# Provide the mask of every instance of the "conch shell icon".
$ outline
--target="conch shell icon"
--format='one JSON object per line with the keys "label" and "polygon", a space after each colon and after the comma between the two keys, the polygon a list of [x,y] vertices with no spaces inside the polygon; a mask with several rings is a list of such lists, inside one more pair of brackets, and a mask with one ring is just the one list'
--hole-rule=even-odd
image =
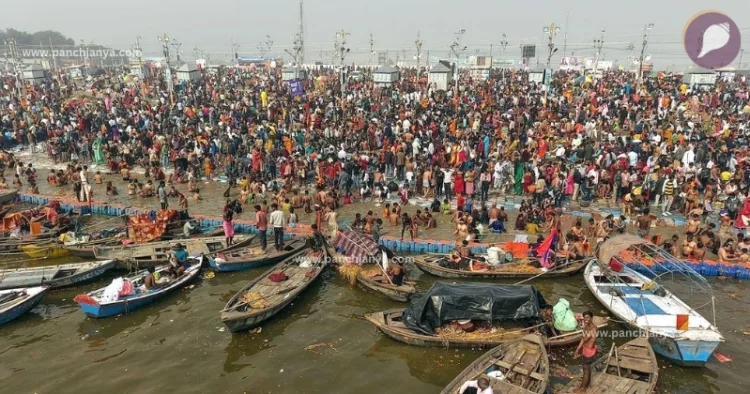
{"label": "conch shell icon", "polygon": [[703,38],[702,47],[697,58],[701,58],[713,50],[722,48],[730,41],[730,24],[727,22],[712,25],[705,30],[703,34]]}

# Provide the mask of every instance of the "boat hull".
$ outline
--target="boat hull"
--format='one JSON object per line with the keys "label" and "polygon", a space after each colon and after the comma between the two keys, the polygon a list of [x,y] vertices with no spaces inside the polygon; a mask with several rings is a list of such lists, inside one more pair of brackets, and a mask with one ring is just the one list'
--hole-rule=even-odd
{"label": "boat hull", "polygon": [[2,313],[0,313],[0,326],[1,326],[10,322],[13,320],[18,318],[26,313],[31,310],[40,303],[47,290],[44,290]]}
{"label": "boat hull", "polygon": [[461,278],[482,279],[514,279],[531,278],[537,276],[544,278],[570,276],[579,272],[586,266],[586,262],[576,262],[572,263],[568,266],[557,271],[552,271],[542,274],[542,270],[537,270],[529,272],[505,272],[501,271],[497,272],[485,271],[464,271],[442,267],[438,264],[414,260],[414,263],[419,269],[428,274],[442,278],[455,279]]}
{"label": "boat hull", "polygon": [[[116,262],[112,261],[104,261],[90,269],[84,269],[72,275],[55,279],[53,273],[50,279],[46,279],[43,272],[44,268],[38,268],[43,271],[38,275],[31,275],[25,276],[20,279],[12,280],[8,276],[4,280],[0,280],[0,290],[44,285],[50,288],[59,288],[77,285],[94,280],[102,275],[115,266]],[[57,270],[76,269],[80,269],[77,267],[85,266],[86,262],[81,264],[70,264],[50,267],[49,273],[58,272]]]}
{"label": "boat hull", "polygon": [[105,318],[129,313],[137,309],[153,303],[163,298],[174,291],[183,287],[197,276],[200,271],[199,267],[186,275],[183,279],[171,286],[153,292],[145,296],[122,300],[116,302],[103,304],[93,304],[82,302],[78,302],[81,309],[87,316],[98,318]]}
{"label": "boat hull", "polygon": [[214,258],[209,261],[210,267],[220,272],[234,272],[247,270],[277,264],[300,250],[295,250],[288,253],[277,255],[264,259],[254,259],[246,261],[230,262],[216,262]]}
{"label": "boat hull", "polygon": [[0,204],[6,204],[10,203],[14,201],[18,193],[15,191],[10,191],[12,192],[8,192],[0,193]]}
{"label": "boat hull", "polygon": [[[491,348],[514,340],[516,339],[497,340],[475,339],[444,339],[436,335],[425,335],[391,327],[386,322],[386,316],[398,310],[387,311],[365,314],[365,318],[379,329],[384,334],[392,339],[412,346],[431,347],[458,348],[470,348],[474,349],[485,348]],[[562,347],[571,346],[579,343],[583,333],[578,330],[578,334],[573,334],[567,333],[556,338],[550,338],[545,341],[547,346],[555,348]],[[601,328],[607,325],[606,319],[599,317],[595,317],[597,326]]]}
{"label": "boat hull", "polygon": [[383,295],[389,299],[398,302],[407,302],[408,300],[416,291],[413,286],[389,287],[385,287],[380,285],[374,281],[368,280],[360,275],[358,275],[357,282],[360,286],[366,289]]}
{"label": "boat hull", "polygon": [[720,343],[716,341],[696,341],[676,340],[671,338],[657,337],[651,337],[649,341],[655,353],[665,358],[678,365],[688,367],[703,367],[708,361]]}
{"label": "boat hull", "polygon": [[[598,262],[592,261],[586,269],[584,276],[584,281],[591,292],[600,303],[611,313],[631,329],[639,331],[641,335],[648,336],[654,352],[678,365],[685,366],[700,367],[704,366],[718,346],[721,341],[680,339],[667,336],[655,332],[651,329],[634,324],[629,317],[624,315],[625,310],[612,308],[612,301],[605,299],[595,283],[591,280],[591,276],[596,276],[599,271]],[[632,272],[632,276],[645,282],[647,279],[636,272]]]}

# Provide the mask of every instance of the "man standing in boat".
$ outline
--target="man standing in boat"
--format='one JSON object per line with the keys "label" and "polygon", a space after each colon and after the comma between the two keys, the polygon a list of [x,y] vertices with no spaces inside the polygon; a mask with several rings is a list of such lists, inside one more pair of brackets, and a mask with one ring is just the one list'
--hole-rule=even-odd
{"label": "man standing in boat", "polygon": [[265,212],[261,210],[260,204],[254,206],[255,211],[256,225],[258,232],[257,236],[259,240],[263,252],[265,252],[267,247],[266,230],[267,232],[267,216]]}
{"label": "man standing in boat", "polygon": [[596,361],[597,349],[596,341],[597,333],[597,326],[592,322],[593,315],[589,310],[583,313],[584,324],[582,329],[583,333],[582,338],[574,354],[574,358],[578,358],[581,354],[583,357],[582,365],[583,369],[583,375],[581,385],[574,391],[578,393],[583,393],[587,391],[590,386],[591,380],[591,365]]}
{"label": "man standing in boat", "polygon": [[283,236],[284,216],[283,211],[281,211],[276,203],[271,204],[272,211],[269,218],[270,223],[273,228],[274,239],[275,249],[278,253],[282,250],[283,244]]}

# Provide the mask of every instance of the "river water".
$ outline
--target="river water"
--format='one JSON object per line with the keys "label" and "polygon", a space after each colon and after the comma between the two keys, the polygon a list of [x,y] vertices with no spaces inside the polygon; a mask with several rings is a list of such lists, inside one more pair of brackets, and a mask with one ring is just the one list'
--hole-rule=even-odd
{"label": "river water", "polygon": [[[400,305],[348,285],[334,270],[329,270],[285,311],[264,325],[258,334],[232,334],[225,330],[219,318],[219,312],[231,295],[263,271],[254,270],[232,274],[218,274],[213,278],[201,279],[152,305],[117,318],[97,319],[86,317],[72,300],[76,294],[105,286],[112,276],[78,288],[53,291],[30,313],[0,328],[0,379],[3,393],[253,393],[437,393],[482,352],[413,347],[386,338],[362,317],[364,313],[392,308]],[[747,285],[737,280],[713,280],[718,300],[718,325],[727,340],[718,350],[734,360],[723,364],[713,358],[705,368],[684,369],[661,359],[658,393],[745,393],[750,385],[750,375],[743,371],[750,360],[750,337],[742,333],[750,330],[749,299],[743,298]],[[559,280],[539,280],[534,283],[550,303],[561,297],[569,299],[577,312],[587,309],[599,314],[605,313],[578,276]],[[567,366],[576,374],[580,370],[570,356],[573,348],[551,351],[551,364]],[[421,290],[427,289],[435,279],[415,273]],[[600,348],[609,349],[609,340],[600,339]],[[550,386],[563,384],[565,380],[555,377]],[[562,375],[556,367],[552,375]]]}

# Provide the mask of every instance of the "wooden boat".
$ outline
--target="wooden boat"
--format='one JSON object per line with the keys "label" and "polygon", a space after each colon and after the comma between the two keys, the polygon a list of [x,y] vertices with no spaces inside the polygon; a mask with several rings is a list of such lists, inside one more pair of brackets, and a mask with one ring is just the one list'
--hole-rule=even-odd
{"label": "wooden boat", "polygon": [[14,202],[18,193],[17,191],[7,191],[0,193],[0,205],[2,204],[6,204]]}
{"label": "wooden boat", "polygon": [[385,274],[371,277],[366,276],[364,273],[360,272],[357,276],[357,283],[363,287],[380,294],[394,301],[401,302],[407,302],[412,295],[416,293],[415,281],[404,281],[401,286],[397,286],[391,283],[385,276]]}
{"label": "wooden boat", "polygon": [[627,266],[631,247],[638,252],[640,261],[647,261],[652,265],[650,276],[656,278],[667,275],[676,283],[682,277],[688,280],[679,283],[689,290],[692,298],[703,292],[709,300],[713,299],[709,283],[690,267],[644,239],[631,235],[621,235],[608,240],[599,247],[598,260],[590,261],[584,273],[584,281],[597,300],[620,321],[633,328],[648,334],[649,340],[655,352],[677,364],[685,366],[703,366],[724,339],[718,329],[707,319],[659,283]]}
{"label": "wooden boat", "polygon": [[[380,294],[394,301],[405,302],[416,292],[415,282],[405,280],[400,286],[394,285],[383,268],[376,267],[387,267],[381,264],[382,260],[388,261],[395,256],[390,250],[378,244],[369,234],[365,234],[358,230],[350,229],[339,232],[333,243],[329,248],[329,252],[340,265],[340,268],[351,268],[356,271],[356,283],[363,288]],[[356,267],[346,266],[354,263]],[[340,253],[335,250],[339,249],[345,253]],[[372,267],[368,271],[365,267]],[[348,275],[354,275],[353,271]]]}
{"label": "wooden boat", "polygon": [[57,258],[69,256],[70,252],[65,248],[61,245],[52,243],[45,245],[32,244],[28,245],[23,245],[19,248],[29,257],[34,259],[41,258]]}
{"label": "wooden boat", "polygon": [[209,259],[209,265],[214,269],[220,272],[232,272],[250,269],[275,264],[302,250],[307,244],[307,240],[303,238],[296,238],[289,241],[285,241],[281,251],[276,251],[273,246],[269,246],[265,252],[261,249],[259,242],[244,247],[244,248],[225,251],[216,253],[213,257]]}
{"label": "wooden boat", "polygon": [[12,205],[8,205],[0,208],[0,219],[4,218],[12,209]]}
{"label": "wooden boat", "polygon": [[[251,282],[232,297],[221,312],[221,321],[233,332],[240,332],[257,326],[278,313],[292,302],[296,297],[313,283],[320,275],[329,262],[329,258],[326,248],[324,247],[317,251],[312,248],[307,248],[291,256]],[[284,273],[288,279],[280,282],[275,282],[270,279],[272,274]]]}
{"label": "wooden boat", "polygon": [[[416,282],[405,280],[401,286],[396,286],[385,276],[386,274],[381,268],[376,275],[370,275],[363,269],[359,269],[357,273],[356,280],[357,284],[366,289],[382,295],[389,299],[398,302],[407,302],[410,297],[416,293]],[[333,251],[333,247],[329,247],[329,252],[335,261],[346,261],[346,256],[340,253]],[[368,264],[373,266],[376,264]]]}
{"label": "wooden boat", "polygon": [[[365,314],[365,318],[373,324],[387,336],[398,341],[414,346],[433,347],[466,348],[488,347],[500,345],[514,339],[502,336],[494,336],[463,338],[445,338],[438,335],[428,335],[416,332],[405,325],[402,320],[404,309],[394,309],[373,313]],[[564,332],[558,336],[546,339],[546,344],[551,347],[562,347],[569,346],[579,343],[583,334],[581,330]],[[609,323],[605,317],[594,316],[593,321],[600,328],[605,326]],[[515,333],[520,336],[529,333],[533,329],[526,329]]]}
{"label": "wooden boat", "polygon": [[203,256],[196,259],[191,259],[191,264],[179,278],[172,278],[166,271],[167,265],[156,269],[154,274],[158,287],[148,290],[142,289],[143,281],[149,271],[143,270],[126,278],[132,285],[134,293],[128,296],[115,299],[106,299],[105,294],[106,287],[89,293],[76,296],[74,301],[78,303],[84,313],[90,316],[98,318],[109,317],[128,313],[136,309],[152,303],[177,289],[181,288],[195,278],[200,272]]}
{"label": "wooden boat", "polygon": [[0,290],[0,325],[5,324],[19,317],[34,308],[41,300],[47,289],[46,287],[39,286],[35,287]]}
{"label": "wooden boat", "polygon": [[201,254],[205,255],[209,255],[244,246],[247,240],[243,240],[238,243],[227,248],[226,238],[222,237],[208,237],[206,238],[199,238],[180,240],[165,241],[133,245],[105,246],[94,246],[94,254],[97,259],[115,259],[120,261],[137,263],[141,266],[148,265],[161,265],[167,262],[173,247],[178,243],[182,244],[189,255],[196,256]]}
{"label": "wooden boat", "polygon": [[99,261],[40,267],[12,269],[0,271],[0,289],[6,289],[38,286],[43,285],[52,288],[58,288],[68,286],[76,285],[99,277],[116,265],[114,260]]}
{"label": "wooden boat", "polygon": [[[638,338],[616,348],[606,356],[602,357],[595,362],[593,366],[591,386],[584,394],[653,394],[658,378],[658,366],[655,354],[650,345],[647,338]],[[574,379],[558,394],[574,394],[580,385],[580,379]]]}
{"label": "wooden boat", "polygon": [[442,390],[440,394],[461,394],[460,390],[465,382],[477,380],[481,378],[486,378],[495,393],[512,394],[544,394],[549,380],[549,361],[547,352],[542,338],[537,335],[527,335],[523,337],[496,347],[485,354],[471,364],[449,384]]}
{"label": "wooden boat", "polygon": [[89,259],[95,259],[94,247],[97,246],[102,247],[106,247],[122,245],[122,237],[109,237],[96,240],[78,242],[74,241],[75,242],[64,243],[64,248],[68,250],[69,254],[80,258]]}
{"label": "wooden boat", "polygon": [[492,279],[515,278],[530,278],[540,275],[545,278],[568,276],[573,275],[581,271],[586,265],[588,261],[575,261],[567,263],[558,262],[558,267],[551,269],[546,273],[541,269],[527,264],[513,262],[492,270],[476,271],[460,270],[441,266],[439,262],[449,257],[443,255],[421,255],[414,258],[414,264],[421,270],[428,274],[444,278],[473,278]]}

